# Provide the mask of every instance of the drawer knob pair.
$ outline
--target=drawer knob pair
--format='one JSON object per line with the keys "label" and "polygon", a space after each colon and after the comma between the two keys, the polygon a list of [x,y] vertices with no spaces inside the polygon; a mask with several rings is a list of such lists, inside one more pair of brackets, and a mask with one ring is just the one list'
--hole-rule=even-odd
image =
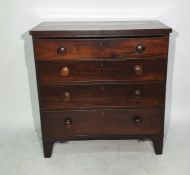
{"label": "drawer knob pair", "polygon": [[70,128],[72,125],[72,119],[68,118],[67,117],[64,121],[64,125],[66,128]]}
{"label": "drawer knob pair", "polygon": [[[142,90],[137,89],[137,90],[134,91],[135,98],[140,99],[144,98],[143,97],[143,93]],[[67,92],[64,92],[63,96],[63,100],[66,101],[70,101],[71,99],[71,94],[70,93],[66,91]],[[101,91],[103,91],[104,90],[102,85],[101,87]]]}
{"label": "drawer knob pair", "polygon": [[142,118],[139,116],[134,116],[133,118],[133,122],[136,127],[137,125],[137,127],[142,125],[143,121],[142,123]]}
{"label": "drawer knob pair", "polygon": [[[143,122],[142,121],[141,117],[137,116],[135,116],[134,115],[133,120],[134,125],[138,127],[142,125]],[[70,128],[72,125],[72,119],[68,118],[67,117],[64,121],[64,125],[66,128]]]}
{"label": "drawer knob pair", "polygon": [[[70,72],[70,69],[67,67],[63,67],[62,69],[61,67],[60,74],[63,78],[64,77],[69,76]],[[136,75],[142,75],[143,74],[143,70],[142,66],[138,65],[137,65],[135,66],[134,67],[134,71]]]}
{"label": "drawer knob pair", "polygon": [[[140,44],[139,43],[136,47],[136,52],[142,54],[140,53],[144,53],[146,49],[146,47],[144,45]],[[57,48],[57,54],[60,55],[64,55],[66,53],[66,49],[62,46],[61,46]]]}
{"label": "drawer knob pair", "polygon": [[62,67],[60,71],[60,75],[63,77],[65,77],[69,75],[70,71],[68,67]]}

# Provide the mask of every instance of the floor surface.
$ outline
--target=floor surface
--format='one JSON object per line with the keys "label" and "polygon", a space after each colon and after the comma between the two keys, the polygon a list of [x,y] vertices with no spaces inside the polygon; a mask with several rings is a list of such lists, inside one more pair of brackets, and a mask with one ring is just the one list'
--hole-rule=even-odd
{"label": "floor surface", "polygon": [[0,175],[76,175],[171,175],[190,175],[190,130],[187,124],[185,127],[184,124],[179,124],[175,126],[171,126],[165,138],[164,149],[163,155],[159,156],[154,154],[151,142],[145,140],[144,142],[135,140],[125,141],[79,141],[63,143],[55,143],[52,158],[48,159],[43,158],[42,150],[39,138],[33,128],[25,128],[1,130],[0,149]]}

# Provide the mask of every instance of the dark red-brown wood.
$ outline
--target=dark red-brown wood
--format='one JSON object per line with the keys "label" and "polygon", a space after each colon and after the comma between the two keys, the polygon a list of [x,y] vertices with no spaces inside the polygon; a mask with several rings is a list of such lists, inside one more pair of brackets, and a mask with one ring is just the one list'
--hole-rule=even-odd
{"label": "dark red-brown wood", "polygon": [[36,38],[50,38],[48,37],[58,38],[67,37],[65,38],[76,37],[74,38],[81,37],[106,37],[137,36],[153,36],[168,35],[172,30],[171,28],[158,21],[98,21],[94,22],[45,22],[40,24],[31,30],[30,33],[32,35]]}
{"label": "dark red-brown wood", "polygon": [[[60,82],[65,84],[70,83],[93,82],[133,82],[162,81],[166,79],[167,59],[160,60],[159,58],[154,60],[131,60],[97,61],[72,61],[50,62],[38,62],[37,64],[39,72],[39,79],[40,83],[46,83],[53,82],[55,83]],[[65,68],[68,72],[62,76],[61,72]],[[139,67],[143,70],[138,73],[136,69]]]}
{"label": "dark red-brown wood", "polygon": [[[36,60],[43,61],[66,60],[80,60],[103,59],[109,59],[132,58],[166,58],[168,51],[168,37],[160,37],[156,38],[154,37],[152,38],[122,38],[90,39],[38,39],[34,40],[34,46],[35,56]],[[144,49],[138,48],[139,45],[145,47]]]}
{"label": "dark red-brown wood", "polygon": [[44,153],[44,157],[52,157],[53,144],[58,141],[104,139],[142,139],[147,138],[152,140],[156,154],[162,154],[163,145],[164,125],[165,94],[167,67],[169,35],[172,29],[158,21],[139,21],[107,22],[58,22],[42,23],[30,31],[33,38],[34,52],[36,67],[38,90],[42,129],[42,136]]}
{"label": "dark red-brown wood", "polygon": [[[157,107],[155,108],[146,108],[133,110],[133,109],[108,110],[76,110],[57,112],[42,112],[43,120],[43,132],[46,140],[52,140],[54,139],[59,140],[63,140],[69,137],[76,136],[82,136],[91,137],[89,136],[112,135],[124,136],[131,135],[144,135],[149,134],[151,135],[160,134],[162,130],[162,125],[163,115],[162,108]],[[71,121],[68,126],[67,121]]]}
{"label": "dark red-brown wood", "polygon": [[96,85],[98,84],[92,85],[76,85],[54,86],[40,86],[41,96],[40,95],[41,101],[41,108],[44,110],[56,110],[84,108],[96,108],[115,107],[113,108],[123,107],[121,108],[140,107],[150,105],[150,106],[155,105],[163,105],[165,98],[165,89],[162,83],[155,83],[151,84],[104,84]]}

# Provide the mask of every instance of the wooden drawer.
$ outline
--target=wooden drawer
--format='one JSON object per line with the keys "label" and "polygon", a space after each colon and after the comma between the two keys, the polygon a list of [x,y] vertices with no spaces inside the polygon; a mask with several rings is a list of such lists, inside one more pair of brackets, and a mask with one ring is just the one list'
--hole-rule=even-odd
{"label": "wooden drawer", "polygon": [[152,81],[160,81],[165,80],[167,64],[166,60],[133,60],[123,61],[73,61],[51,62],[37,62],[39,81],[42,82],[65,82],[63,83],[72,82],[80,82],[97,81],[102,82],[116,81],[120,82],[123,81],[127,82]]}
{"label": "wooden drawer", "polygon": [[74,108],[94,108],[117,107],[139,107],[149,105],[159,105],[164,104],[165,89],[162,83],[155,83],[151,84],[106,84],[96,85],[98,84],[92,85],[76,85],[44,86],[40,86],[41,98],[41,105],[42,109],[47,110],[52,110]]}
{"label": "wooden drawer", "polygon": [[66,60],[101,59],[108,59],[131,58],[167,58],[168,52],[168,37],[157,37],[153,38],[122,38],[100,39],[35,39],[34,42],[35,59],[38,60],[43,61],[47,60],[51,61],[56,60]]}
{"label": "wooden drawer", "polygon": [[144,109],[136,109],[108,110],[80,110],[72,111],[50,112],[42,112],[42,116],[43,132],[45,139],[63,139],[66,137],[78,136],[82,137],[89,136],[93,137],[94,136],[98,136],[131,135],[158,134],[161,132],[163,119],[163,108],[146,108]]}

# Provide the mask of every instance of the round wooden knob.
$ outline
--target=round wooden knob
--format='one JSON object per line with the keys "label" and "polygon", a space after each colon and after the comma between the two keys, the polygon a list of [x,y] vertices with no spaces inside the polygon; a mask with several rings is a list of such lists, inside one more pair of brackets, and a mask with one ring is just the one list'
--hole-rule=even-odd
{"label": "round wooden knob", "polygon": [[143,70],[142,66],[138,65],[137,65],[135,66],[134,67],[134,71],[136,75],[142,75],[143,74]]}
{"label": "round wooden knob", "polygon": [[137,89],[137,91],[136,89],[134,93],[136,98],[141,99],[143,96],[143,94],[141,90]]}
{"label": "round wooden knob", "polygon": [[65,118],[64,125],[66,128],[70,128],[72,125],[72,119],[68,118],[66,120]]}
{"label": "round wooden knob", "polygon": [[68,67],[63,67],[62,69],[61,67],[60,74],[61,76],[65,77],[69,75],[70,71]]}
{"label": "round wooden knob", "polygon": [[141,44],[140,44],[136,46],[136,52],[139,53],[144,53],[145,49],[146,50],[145,46],[144,46]]}
{"label": "round wooden knob", "polygon": [[65,92],[63,96],[64,101],[70,101],[71,99],[71,94],[69,92]]}
{"label": "round wooden knob", "polygon": [[62,46],[61,46],[57,48],[57,54],[60,55],[64,55],[66,53],[66,49]]}
{"label": "round wooden knob", "polygon": [[138,116],[134,116],[133,118],[133,122],[135,126],[141,126],[143,122],[142,123],[142,118]]}

